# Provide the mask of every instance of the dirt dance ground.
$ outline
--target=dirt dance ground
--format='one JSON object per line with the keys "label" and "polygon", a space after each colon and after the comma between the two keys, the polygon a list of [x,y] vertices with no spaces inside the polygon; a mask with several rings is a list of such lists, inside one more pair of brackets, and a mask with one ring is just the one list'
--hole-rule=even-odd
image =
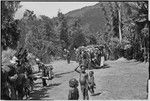
{"label": "dirt dance ground", "polygon": [[[122,58],[115,61],[106,61],[105,63],[105,67],[100,69],[93,69],[95,77],[96,88],[95,91],[95,96],[90,96],[90,92],[89,94],[90,100],[118,100],[123,99],[130,100],[135,99],[139,100],[147,99],[147,82],[149,74],[148,70],[149,64],[150,63],[143,63],[137,62],[133,60],[128,61],[128,60]],[[79,79],[79,75],[73,70],[79,65],[75,61],[71,61],[71,63],[67,65],[67,61],[61,60],[50,63],[52,64],[54,68],[55,78],[52,80],[48,80],[47,82],[48,86],[46,87],[42,87],[42,80],[40,79],[36,80],[35,83],[34,89],[31,95],[30,99],[39,100],[66,100],[68,99],[69,79],[74,78]],[[79,85],[80,98],[78,98],[82,100],[82,96],[80,91],[80,87]],[[35,71],[37,70],[37,66],[34,66]],[[40,76],[41,73],[36,74]],[[89,73],[89,70],[85,71]]]}

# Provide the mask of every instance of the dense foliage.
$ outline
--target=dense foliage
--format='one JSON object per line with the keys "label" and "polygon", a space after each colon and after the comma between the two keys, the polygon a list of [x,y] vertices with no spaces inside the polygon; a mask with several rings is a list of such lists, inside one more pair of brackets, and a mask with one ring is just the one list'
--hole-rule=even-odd
{"label": "dense foliage", "polygon": [[[102,9],[104,13],[106,20],[106,29],[103,33],[106,35],[101,38],[106,40],[103,41],[106,41],[107,45],[109,45],[111,51],[113,55],[110,56],[112,56],[116,59],[123,56],[129,59],[133,59],[144,60],[146,54],[146,59],[149,55],[149,51],[148,53],[149,47],[148,48],[149,42],[149,37],[148,32],[149,34],[148,13],[148,2],[108,2],[110,3],[106,2],[105,3],[101,3]],[[107,41],[105,38],[105,37],[108,39]],[[129,47],[127,49],[127,46],[131,46]],[[117,17],[119,16],[122,18]],[[121,41],[119,40],[122,39]],[[120,11],[120,15],[119,14]]]}
{"label": "dense foliage", "polygon": [[18,28],[18,20],[14,20],[14,18],[13,18],[15,13],[18,9],[19,8],[20,8],[19,2],[5,1],[1,1],[1,31],[2,35],[1,33],[2,42],[1,40],[2,49],[6,50],[9,47],[13,49],[14,49],[18,46],[17,45],[20,35],[20,30]]}
{"label": "dense foliage", "polygon": [[[95,9],[93,7],[90,14],[90,11],[86,13],[88,15],[84,16],[83,9],[81,11],[83,14],[80,16],[76,16],[76,14],[62,14],[59,10],[57,17],[53,18],[52,19],[44,15],[37,17],[34,13],[34,11],[26,10],[22,19],[18,20],[14,20],[13,16],[19,7],[20,7],[19,2],[6,2],[2,1],[2,27],[1,25],[2,32],[2,41],[1,43],[4,50],[8,47],[15,49],[22,47],[26,48],[37,57],[41,59],[43,62],[47,63],[51,61],[52,57],[62,57],[64,49],[69,49],[73,55],[74,49],[80,46],[84,46],[93,44],[97,44],[104,45],[111,59],[116,59],[123,56],[129,59],[133,59],[133,58],[142,60],[144,56],[149,54],[149,39],[148,8],[148,2],[101,2],[95,5]],[[103,15],[99,15],[99,20],[97,14],[101,14]],[[96,26],[99,24],[103,24],[104,25]],[[88,10],[88,6],[84,9]],[[96,15],[94,11],[98,11]],[[90,23],[84,23],[88,21]],[[102,21],[105,19],[105,22]]]}

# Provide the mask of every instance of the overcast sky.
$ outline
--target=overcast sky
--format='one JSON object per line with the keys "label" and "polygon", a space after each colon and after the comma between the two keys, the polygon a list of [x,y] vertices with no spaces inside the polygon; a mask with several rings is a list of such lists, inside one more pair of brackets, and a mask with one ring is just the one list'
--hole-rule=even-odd
{"label": "overcast sky", "polygon": [[22,18],[23,14],[25,10],[26,9],[34,11],[34,12],[37,16],[40,15],[45,15],[51,17],[49,18],[56,17],[59,10],[59,8],[61,12],[65,14],[66,13],[73,10],[82,8],[82,7],[95,5],[98,2],[21,2],[20,4],[23,6],[16,12],[15,17],[15,18],[19,19]]}

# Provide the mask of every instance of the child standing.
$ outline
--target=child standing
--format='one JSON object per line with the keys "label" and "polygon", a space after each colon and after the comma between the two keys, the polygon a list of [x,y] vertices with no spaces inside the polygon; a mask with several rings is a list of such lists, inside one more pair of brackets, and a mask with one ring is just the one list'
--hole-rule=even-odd
{"label": "child standing", "polygon": [[94,81],[94,73],[95,72],[91,71],[89,73],[89,90],[92,96],[93,94],[94,96],[94,89],[96,85]]}
{"label": "child standing", "polygon": [[79,72],[77,69],[79,66],[75,69],[76,72],[80,74],[79,83],[80,81],[81,91],[83,95],[83,100],[89,100],[88,89],[88,75],[85,71],[86,67],[83,65],[80,66],[81,70]]}
{"label": "child standing", "polygon": [[68,100],[78,100],[79,98],[79,92],[77,86],[78,88],[78,81],[77,80],[73,78],[73,80],[72,78],[69,82],[70,89],[69,90]]}

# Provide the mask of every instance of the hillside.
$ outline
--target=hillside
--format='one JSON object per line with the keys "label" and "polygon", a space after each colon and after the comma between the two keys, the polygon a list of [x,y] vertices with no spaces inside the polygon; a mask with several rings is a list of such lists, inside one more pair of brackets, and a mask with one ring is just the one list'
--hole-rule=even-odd
{"label": "hillside", "polygon": [[66,16],[69,20],[70,21],[74,18],[79,18],[81,21],[82,26],[83,24],[84,29],[88,30],[92,33],[95,33],[99,31],[101,31],[105,28],[104,24],[105,26],[105,18],[103,14],[103,11],[101,10],[100,3],[95,4],[97,5],[84,7],[83,8],[71,11],[64,15],[66,15]]}

